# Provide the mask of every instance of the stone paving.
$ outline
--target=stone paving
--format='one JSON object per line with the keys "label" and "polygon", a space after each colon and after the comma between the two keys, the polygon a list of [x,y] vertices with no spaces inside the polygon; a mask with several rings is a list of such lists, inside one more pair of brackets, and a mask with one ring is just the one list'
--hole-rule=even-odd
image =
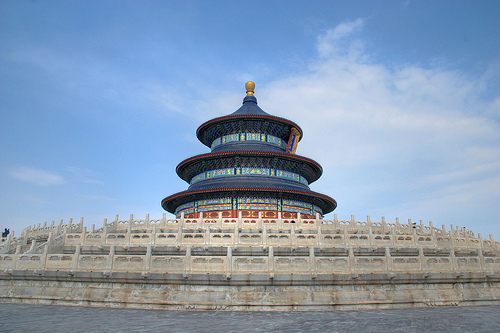
{"label": "stone paving", "polygon": [[500,306],[470,307],[446,307],[392,310],[348,311],[320,312],[236,312],[160,311],[56,306],[15,304],[0,304],[0,332],[184,332],[288,332],[460,332],[500,332]]}

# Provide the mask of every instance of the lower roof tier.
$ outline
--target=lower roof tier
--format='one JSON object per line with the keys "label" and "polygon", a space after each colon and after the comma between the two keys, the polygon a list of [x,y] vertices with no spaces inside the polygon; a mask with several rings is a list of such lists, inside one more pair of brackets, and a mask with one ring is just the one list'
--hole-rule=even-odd
{"label": "lower roof tier", "polygon": [[337,205],[336,201],[332,198],[326,195],[311,191],[305,191],[285,189],[269,188],[216,188],[207,190],[190,190],[177,193],[162,200],[161,204],[164,209],[171,213],[178,214],[190,208],[195,212],[200,209],[217,211],[230,210],[271,210],[297,212],[310,214],[319,213],[322,215],[329,213],[335,209]]}

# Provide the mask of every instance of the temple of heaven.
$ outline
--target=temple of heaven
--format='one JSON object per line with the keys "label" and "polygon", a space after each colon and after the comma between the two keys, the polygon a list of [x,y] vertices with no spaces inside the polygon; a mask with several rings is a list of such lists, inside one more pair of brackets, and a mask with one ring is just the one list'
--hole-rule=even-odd
{"label": "temple of heaven", "polygon": [[254,95],[255,83],[250,81],[245,84],[246,92],[242,106],[231,114],[206,121],[196,130],[197,137],[202,143],[210,148],[212,152],[191,157],[181,162],[176,169],[178,176],[189,184],[188,189],[164,198],[161,203],[163,208],[178,217],[191,218],[236,218],[240,216],[246,218],[277,218],[280,213],[282,218],[295,219],[298,213],[305,218],[314,218],[332,212],[336,207],[336,201],[329,196],[311,191],[309,186],[322,175],[322,167],[312,159],[295,154],[297,146],[303,135],[302,129],[293,121],[268,114],[260,108]]}
{"label": "temple of heaven", "polygon": [[422,223],[393,221],[351,218],[326,220],[322,216],[336,209],[336,201],[329,196],[311,191],[309,186],[321,176],[323,168],[316,162],[295,153],[303,133],[300,127],[292,121],[265,113],[257,104],[253,82],[247,82],[243,105],[231,114],[206,121],[197,129],[197,138],[212,151],[189,158],[177,165],[177,174],[190,185],[188,189],[163,199],[161,207],[177,216],[169,219],[166,212],[159,218],[149,216],[107,219],[99,226],[86,227],[83,220],[29,226],[17,237],[13,233],[0,237],[0,302],[180,310],[238,310],[251,311],[288,310],[378,309],[406,307],[500,305],[500,243],[463,228],[428,225]]}

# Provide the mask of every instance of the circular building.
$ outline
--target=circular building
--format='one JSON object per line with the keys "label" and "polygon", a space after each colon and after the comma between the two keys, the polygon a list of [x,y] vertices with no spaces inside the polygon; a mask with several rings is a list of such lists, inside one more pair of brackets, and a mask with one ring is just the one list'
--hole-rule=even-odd
{"label": "circular building", "polygon": [[177,174],[190,185],[188,189],[165,198],[161,203],[163,208],[179,217],[183,214],[185,218],[215,218],[221,216],[225,218],[252,217],[277,218],[280,212],[284,218],[296,218],[298,213],[306,217],[313,217],[331,212],[336,208],[336,201],[330,197],[310,190],[309,185],[318,179],[322,173],[322,167],[312,159],[294,154],[298,143],[302,137],[302,130],[297,124],[289,120],[268,114],[259,107],[254,92],[255,84],[250,81],[246,83],[246,94],[241,107],[232,114],[212,119],[202,124],[197,130],[197,137],[205,145],[211,148],[211,152],[191,157],[181,162],[176,169]]}

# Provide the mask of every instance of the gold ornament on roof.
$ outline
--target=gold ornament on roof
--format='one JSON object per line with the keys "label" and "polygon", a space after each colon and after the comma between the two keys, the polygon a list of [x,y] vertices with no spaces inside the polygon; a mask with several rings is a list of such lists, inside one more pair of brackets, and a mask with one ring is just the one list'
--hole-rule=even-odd
{"label": "gold ornament on roof", "polygon": [[247,81],[245,85],[246,90],[246,94],[250,96],[254,94],[255,84],[253,81]]}

